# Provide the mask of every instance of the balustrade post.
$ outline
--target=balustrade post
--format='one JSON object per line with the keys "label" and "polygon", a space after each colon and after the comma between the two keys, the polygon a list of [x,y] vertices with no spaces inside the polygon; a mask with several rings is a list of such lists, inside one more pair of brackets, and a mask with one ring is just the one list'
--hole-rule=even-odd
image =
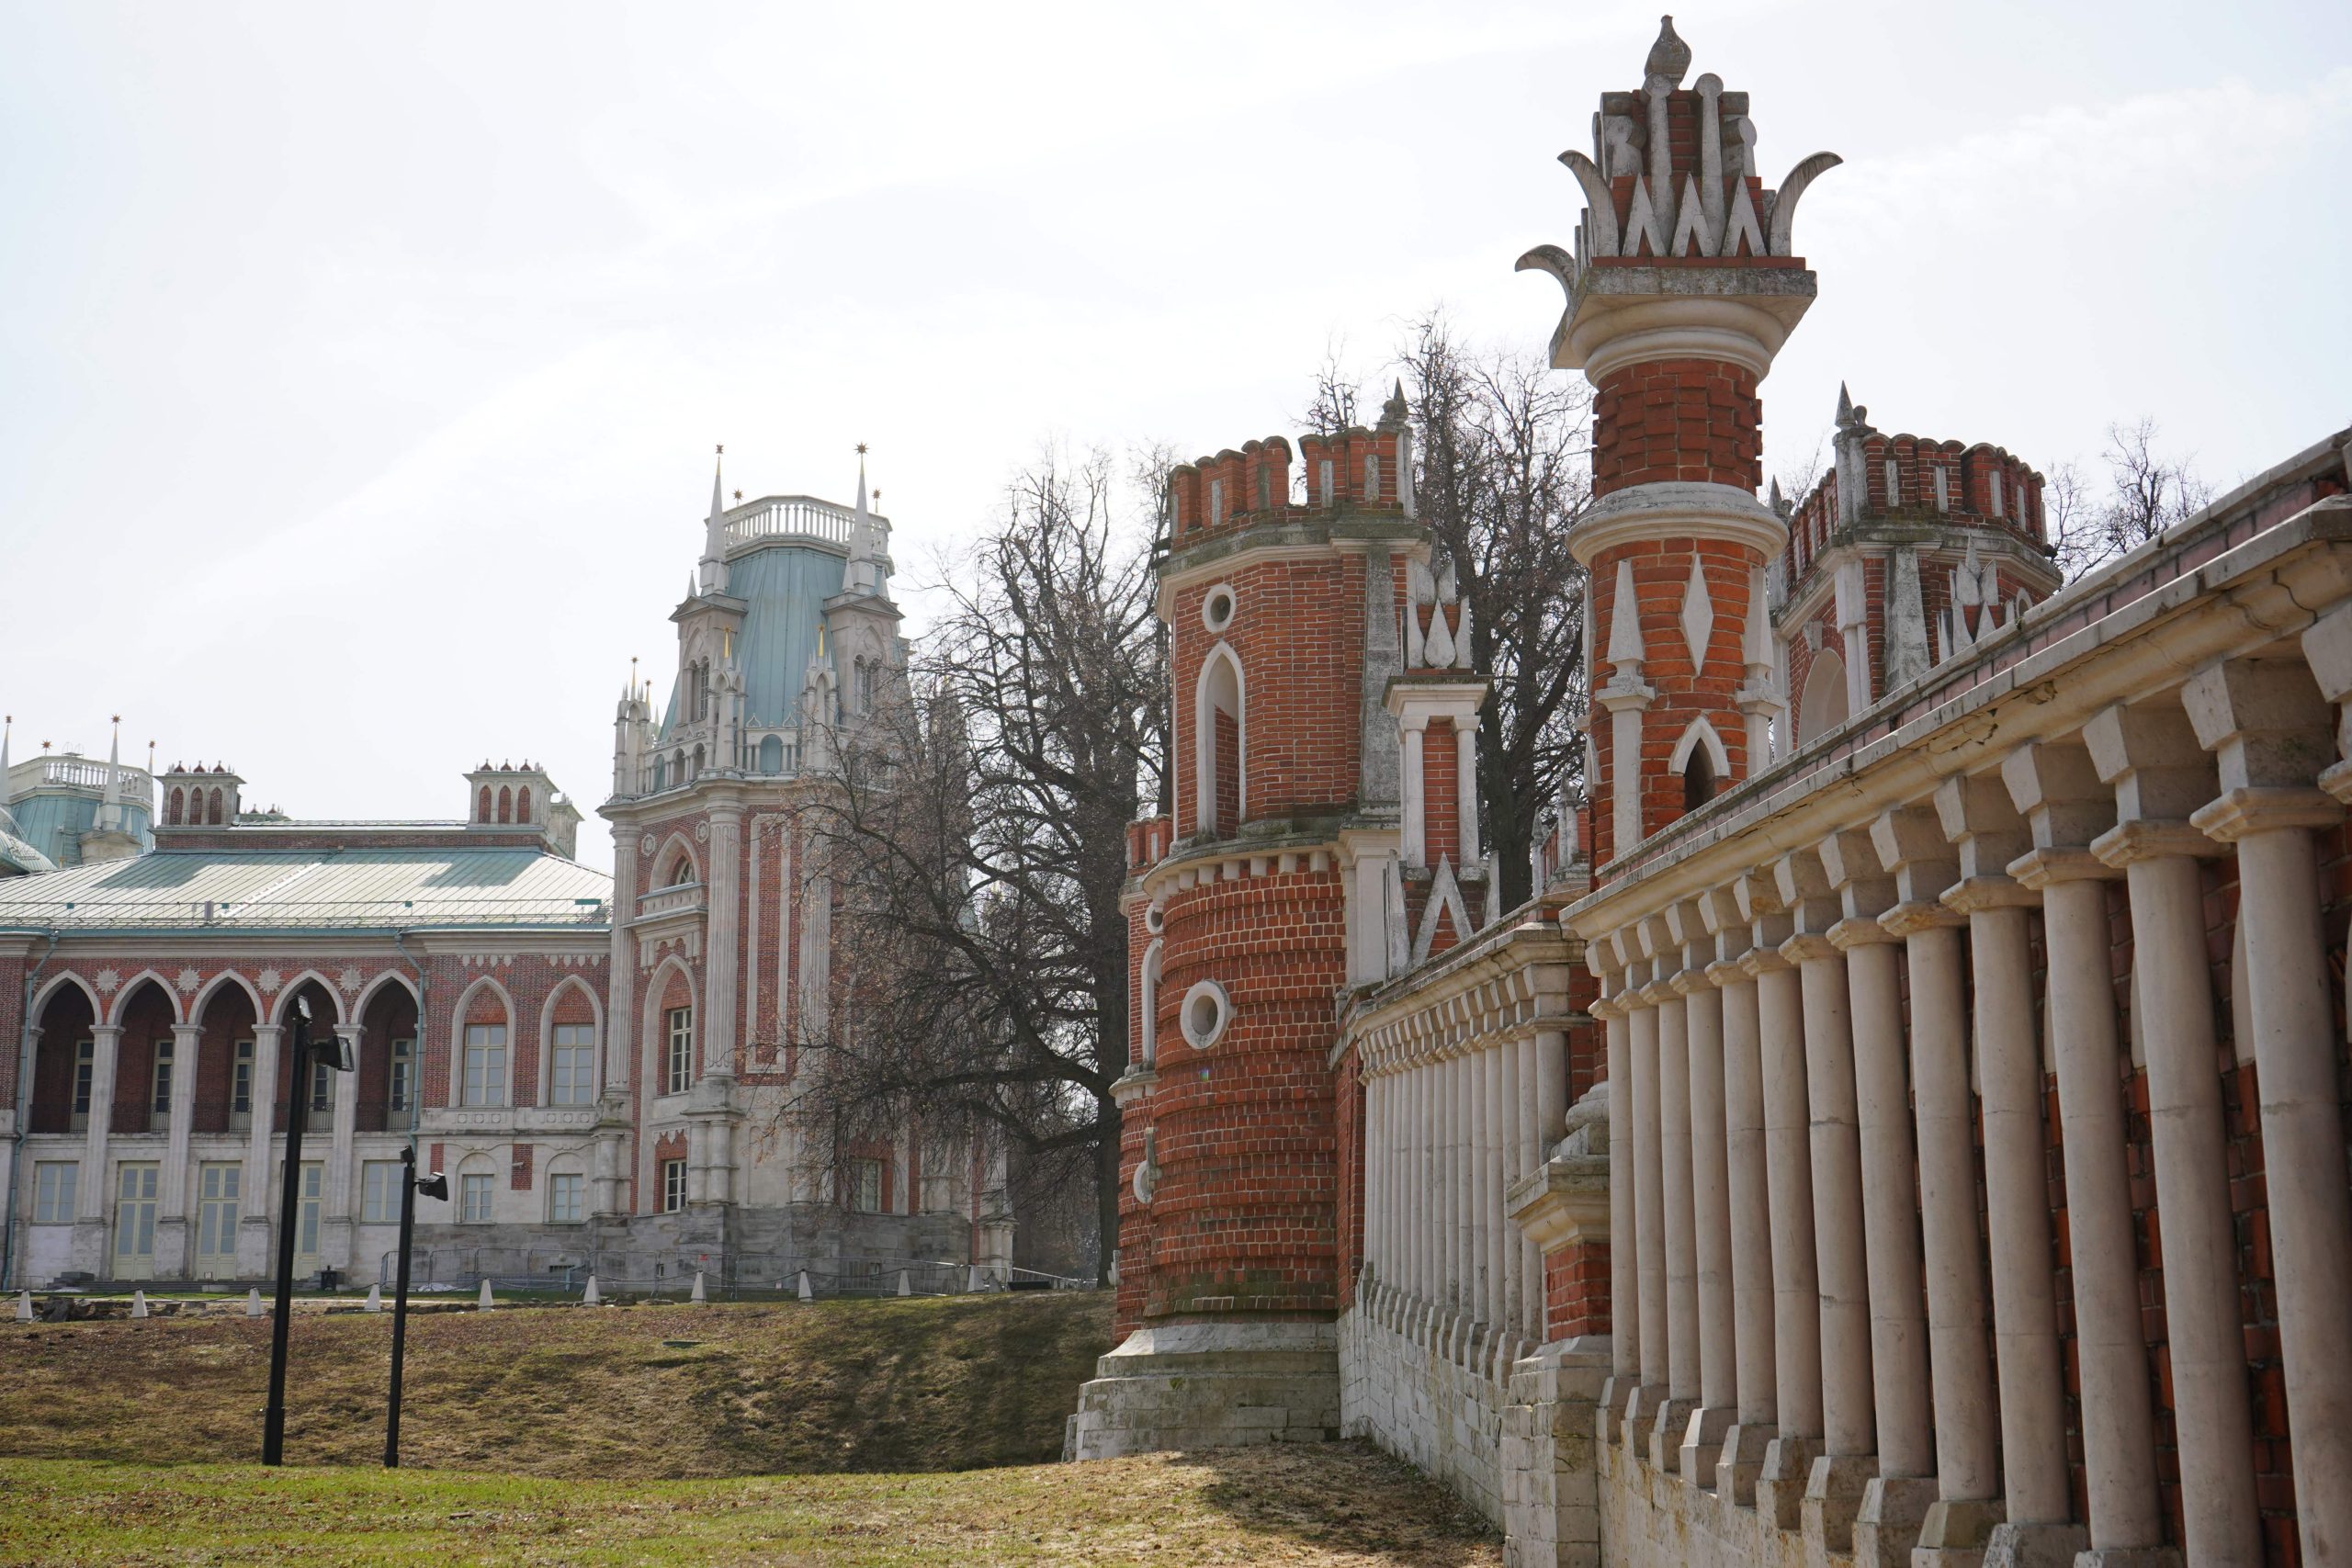
{"label": "balustrade post", "polygon": [[1653,1422],[1656,1404],[1667,1397],[1668,1366],[1665,1235],[1659,1118],[1659,1012],[1645,986],[1629,990],[1634,1134],[1636,1257],[1639,1278],[1639,1382],[1626,1408],[1626,1438],[1630,1452],[1646,1454],[1646,1429]]}
{"label": "balustrade post", "polygon": [[1815,1239],[1804,1006],[1800,976],[1781,950],[1792,925],[1775,884],[1755,876],[1738,886],[1745,910],[1752,915],[1754,948],[1741,964],[1757,979],[1771,1253],[1777,1427],[1756,1481],[1757,1506],[1781,1530],[1797,1529],[1814,1461],[1821,1452],[1824,1422],[1818,1257]]}
{"label": "balustrade post", "polygon": [[2344,704],[2352,693],[2352,631],[2341,609],[2323,618],[2302,639],[2310,669],[2287,661],[2235,661],[2199,671],[2184,689],[2184,702],[2199,740],[2216,758],[2222,795],[2190,818],[2200,830],[2236,848],[2246,974],[2233,982],[2247,987],[2263,1138],[2263,1154],[2300,1539],[2305,1564],[2352,1562],[2352,1209],[2339,1083],[2342,1041],[2333,1016],[2314,831],[2341,824],[2344,800],[2352,800],[2352,765],[2316,766],[2333,757],[2325,703]]}
{"label": "balustrade post", "polygon": [[1694,1487],[1713,1491],[1722,1438],[1736,1419],[1736,1377],[1725,1139],[1725,1087],[1722,997],[1709,969],[1720,950],[1724,924],[1711,896],[1677,908],[1683,926],[1683,967],[1674,983],[1685,999],[1690,1156],[1699,1355],[1698,1402],[1679,1436],[1679,1472]]}
{"label": "balustrade post", "polygon": [[1667,1393],[1647,1437],[1647,1452],[1653,1468],[1668,1473],[1679,1470],[1682,1435],[1700,1392],[1699,1332],[1696,1293],[1687,999],[1679,987],[1680,948],[1664,921],[1645,922],[1645,938],[1655,932],[1657,975],[1651,986],[1657,1020],[1660,1180],[1663,1216],[1667,1332]]}
{"label": "balustrade post", "polygon": [[1747,908],[1733,888],[1709,895],[1710,911],[1720,926],[1719,951],[1724,955],[1708,968],[1708,976],[1720,987],[1724,1051],[1726,1211],[1733,1305],[1736,1409],[1735,1424],[1724,1432],[1715,1471],[1718,1497],[1739,1506],[1755,1503],[1755,1483],[1777,1422],[1775,1368],[1775,1311],[1758,981],[1743,964],[1755,949]]}

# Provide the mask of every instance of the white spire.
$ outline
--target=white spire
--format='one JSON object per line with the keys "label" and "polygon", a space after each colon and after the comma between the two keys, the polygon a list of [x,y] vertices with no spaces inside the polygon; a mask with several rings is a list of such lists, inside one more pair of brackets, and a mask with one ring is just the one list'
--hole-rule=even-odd
{"label": "white spire", "polygon": [[710,512],[707,519],[706,543],[698,571],[699,590],[706,594],[724,592],[729,583],[725,558],[727,536],[722,485],[723,444],[715,448],[714,480]]}
{"label": "white spire", "polygon": [[854,513],[850,531],[850,556],[844,577],[843,592],[880,598],[887,595],[884,525],[869,510],[865,465],[866,445],[859,442],[857,448],[859,466]]}
{"label": "white spire", "polygon": [[12,797],[12,791],[8,777],[10,763],[10,740],[13,726],[13,715],[0,716],[0,807],[5,807]]}

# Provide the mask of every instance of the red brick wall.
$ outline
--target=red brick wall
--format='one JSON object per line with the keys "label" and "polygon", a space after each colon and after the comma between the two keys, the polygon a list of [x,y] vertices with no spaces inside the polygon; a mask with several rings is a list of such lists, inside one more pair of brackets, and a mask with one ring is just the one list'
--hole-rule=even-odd
{"label": "red brick wall", "polygon": [[1603,1240],[1564,1247],[1544,1255],[1544,1337],[1548,1342],[1577,1336],[1611,1333],[1611,1245]]}
{"label": "red brick wall", "polygon": [[1366,1089],[1358,1055],[1351,1046],[1337,1066],[1332,1079],[1337,1112],[1336,1132],[1340,1170],[1337,1225],[1339,1247],[1337,1275],[1340,1308],[1344,1311],[1353,1304],[1359,1274],[1364,1259],[1365,1114]]}
{"label": "red brick wall", "polygon": [[1431,719],[1424,734],[1422,749],[1427,864],[1434,867],[1442,858],[1453,860],[1458,874],[1461,869],[1459,780],[1457,752],[1458,739],[1450,719]]}
{"label": "red brick wall", "polygon": [[1600,379],[1595,406],[1594,491],[1599,496],[1634,485],[1662,481],[1706,482],[1728,485],[1753,492],[1762,482],[1760,407],[1754,373],[1718,359],[1686,358],[1645,362],[1619,368]]}

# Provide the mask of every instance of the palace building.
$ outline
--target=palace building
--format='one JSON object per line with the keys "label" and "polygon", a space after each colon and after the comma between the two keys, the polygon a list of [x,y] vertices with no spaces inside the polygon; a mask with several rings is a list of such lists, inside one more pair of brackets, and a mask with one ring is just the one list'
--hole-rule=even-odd
{"label": "palace building", "polygon": [[1069,1421],[1071,1456],[1363,1435],[1446,1482],[1505,1532],[1510,1564],[2277,1564],[2344,1561],[2352,1544],[2352,1183],[2346,1157],[2346,809],[2352,777],[2352,430],[2330,433],[2080,581],[2057,570],[2039,473],[1996,444],[1884,434],[1841,392],[1832,468],[1805,497],[1761,496],[1762,382],[1818,289],[1794,226],[1803,192],[1839,161],[1817,152],[1767,186],[1748,95],[1702,73],[1668,19],[1632,87],[1600,93],[1589,148],[1561,154],[1585,201],[1573,241],[1523,257],[1566,290],[1550,359],[1595,388],[1593,502],[1569,538],[1587,570],[1587,789],[1535,857],[1535,898],[1503,910],[1481,840],[1474,730],[1488,694],[1452,577],[1416,513],[1407,408],[1332,438],[1261,439],[1174,470],[1160,581],[1176,704],[1173,811],[1130,832],[1135,1006],[1125,1107],[1117,1345]]}
{"label": "palace building", "polygon": [[[450,1178],[451,1201],[419,1208],[418,1279],[650,1280],[696,1272],[746,1286],[887,1289],[905,1269],[933,1288],[1006,1279],[1012,1238],[1001,1151],[906,1128],[897,1138],[818,1157],[785,1109],[801,1043],[821,1033],[832,995],[831,887],[809,848],[806,808],[828,780],[831,736],[858,720],[906,660],[889,586],[888,521],[868,509],[862,469],[854,506],[786,495],[725,507],[716,479],[699,561],[675,610],[679,661],[665,700],[633,682],[617,701],[610,798],[616,874],[572,859],[582,813],[536,764],[486,761],[453,785],[443,820],[312,822],[250,806],[247,781],[220,763],[143,769],[64,755],[1,765],[0,1034],[22,1044],[0,1061],[0,1189],[7,1193],[0,1275],[10,1288],[85,1280],[252,1280],[272,1269],[288,1092],[308,1096],[296,1240],[299,1270],[390,1280],[403,1147]],[[305,1010],[312,1038],[343,1037],[357,1066],[293,1082],[292,1030]]]}

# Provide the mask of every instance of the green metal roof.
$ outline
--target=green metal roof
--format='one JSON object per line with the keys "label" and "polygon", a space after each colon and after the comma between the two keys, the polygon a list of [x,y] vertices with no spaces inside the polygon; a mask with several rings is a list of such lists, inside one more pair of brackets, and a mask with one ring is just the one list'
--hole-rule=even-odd
{"label": "green metal roof", "polygon": [[610,919],[611,877],[553,854],[526,848],[440,849],[356,848],[300,851],[163,851],[122,860],[0,881],[0,930],[124,930],[259,931],[509,927],[604,928]]}

